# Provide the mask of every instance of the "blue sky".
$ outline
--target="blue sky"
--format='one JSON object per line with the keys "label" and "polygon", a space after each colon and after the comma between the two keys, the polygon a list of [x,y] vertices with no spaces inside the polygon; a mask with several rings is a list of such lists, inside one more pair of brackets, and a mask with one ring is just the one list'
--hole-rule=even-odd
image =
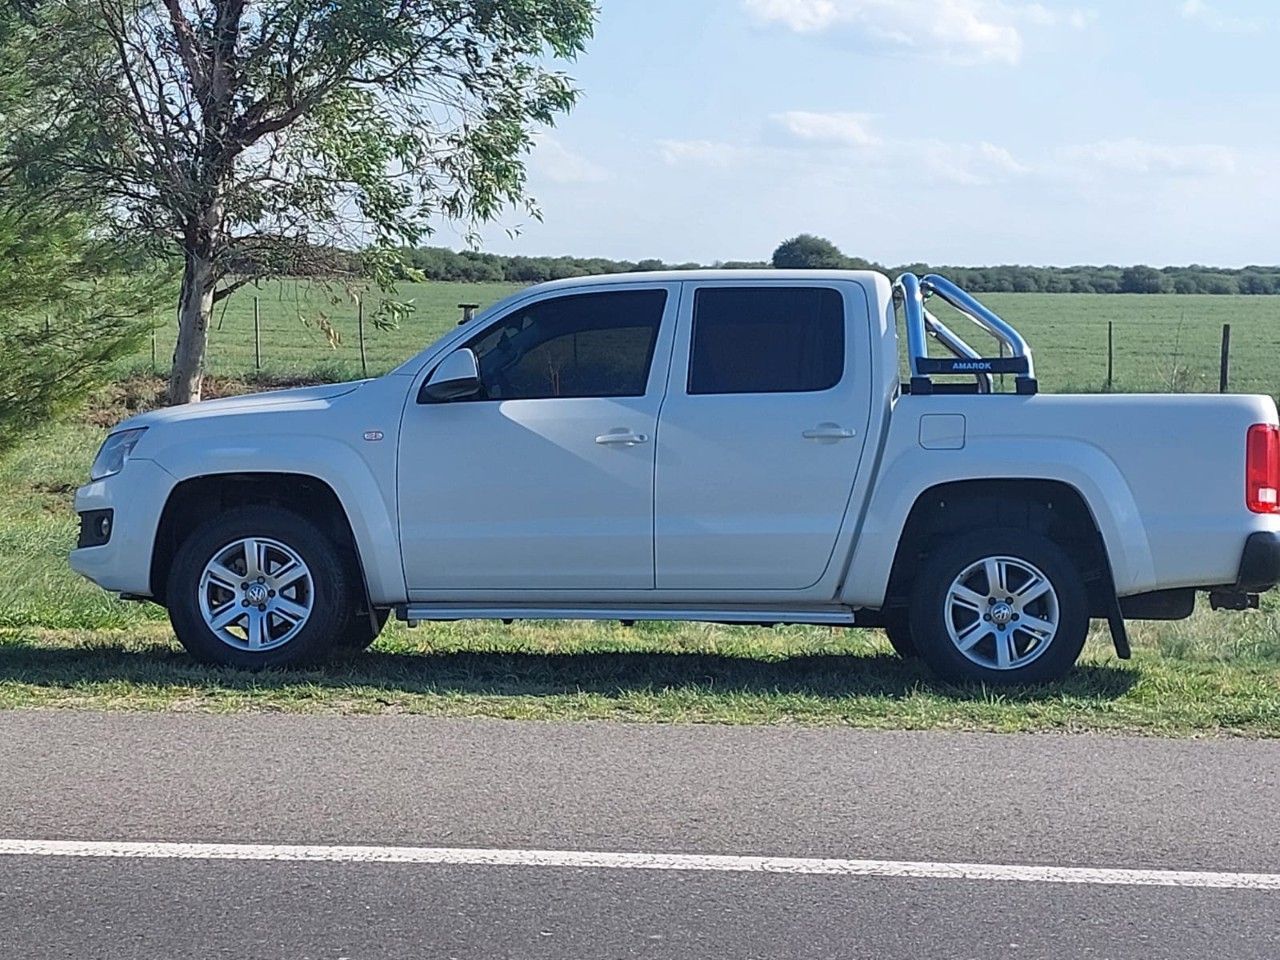
{"label": "blue sky", "polygon": [[[766,258],[781,239],[804,231],[829,236],[847,253],[891,263],[1203,263],[1233,266],[1280,261],[1280,3],[1275,0],[1096,0],[1092,4],[1010,0],[601,0],[601,21],[586,54],[567,68],[585,92],[578,108],[541,139],[530,161],[530,185],[546,220],[530,223],[513,215],[483,231],[486,250],[705,261]],[[461,244],[445,229],[436,242]]]}

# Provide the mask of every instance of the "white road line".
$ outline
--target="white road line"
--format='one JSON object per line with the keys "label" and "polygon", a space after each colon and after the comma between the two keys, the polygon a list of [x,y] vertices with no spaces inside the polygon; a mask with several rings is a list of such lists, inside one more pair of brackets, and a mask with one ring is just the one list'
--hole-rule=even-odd
{"label": "white road line", "polygon": [[557,868],[732,872],[857,877],[1177,887],[1280,891],[1280,874],[1009,865],[844,859],[493,849],[378,846],[85,841],[0,839],[0,856],[38,856],[128,859],[231,860],[334,863],[369,863]]}

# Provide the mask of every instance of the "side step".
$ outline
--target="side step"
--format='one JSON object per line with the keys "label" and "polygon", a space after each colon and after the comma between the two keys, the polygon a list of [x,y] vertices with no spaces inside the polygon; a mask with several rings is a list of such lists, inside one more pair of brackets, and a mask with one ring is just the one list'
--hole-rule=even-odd
{"label": "side step", "polygon": [[540,620],[699,621],[721,623],[763,625],[794,624],[854,626],[854,612],[846,607],[834,606],[794,609],[742,606],[720,607],[685,607],[590,605],[557,606],[545,605],[524,606],[478,603],[464,605],[448,603],[413,603],[397,608],[397,616],[412,626],[421,621],[450,621],[476,619],[521,620]]}

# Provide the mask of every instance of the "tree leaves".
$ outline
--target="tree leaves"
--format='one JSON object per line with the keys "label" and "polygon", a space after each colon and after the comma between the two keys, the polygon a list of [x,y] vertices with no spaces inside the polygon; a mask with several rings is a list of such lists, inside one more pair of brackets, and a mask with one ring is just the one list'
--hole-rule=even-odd
{"label": "tree leaves", "polygon": [[[27,177],[52,167],[108,200],[107,210],[118,231],[166,255],[213,265],[214,298],[245,281],[290,271],[288,255],[316,246],[385,251],[419,242],[440,218],[456,221],[470,234],[511,205],[535,210],[526,194],[525,163],[534,131],[573,107],[577,94],[568,76],[548,66],[549,59],[570,59],[582,50],[593,29],[595,7],[590,0],[45,0],[24,25],[31,48],[50,52],[27,78],[41,101],[52,106],[27,148],[9,158]],[[395,275],[387,257],[370,254],[374,280],[388,295]],[[248,261],[236,253],[247,244],[275,252]],[[248,278],[233,269],[250,261],[265,270]],[[379,312],[386,319],[406,307]]]}

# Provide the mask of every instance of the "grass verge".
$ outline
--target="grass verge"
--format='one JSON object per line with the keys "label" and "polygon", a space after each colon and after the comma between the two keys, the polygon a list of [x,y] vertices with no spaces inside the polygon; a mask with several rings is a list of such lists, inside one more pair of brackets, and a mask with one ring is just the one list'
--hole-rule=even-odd
{"label": "grass verge", "polygon": [[917,663],[896,659],[877,632],[818,628],[757,629],[681,624],[527,624],[511,626],[471,622],[407,629],[392,627],[371,651],[313,669],[252,673],[199,667],[179,651],[162,623],[109,630],[0,629],[0,708],[71,707],[104,709],[369,714],[395,713],[557,720],[610,720],[689,723],[842,725],[875,728],[1010,731],[1104,731],[1173,736],[1221,734],[1280,737],[1280,673],[1275,662],[1255,656],[1196,660],[1162,655],[1158,644],[1144,641],[1131,663],[1117,662],[1101,635],[1093,639],[1081,665],[1066,682],[1048,688],[1000,691],[938,684]]}

